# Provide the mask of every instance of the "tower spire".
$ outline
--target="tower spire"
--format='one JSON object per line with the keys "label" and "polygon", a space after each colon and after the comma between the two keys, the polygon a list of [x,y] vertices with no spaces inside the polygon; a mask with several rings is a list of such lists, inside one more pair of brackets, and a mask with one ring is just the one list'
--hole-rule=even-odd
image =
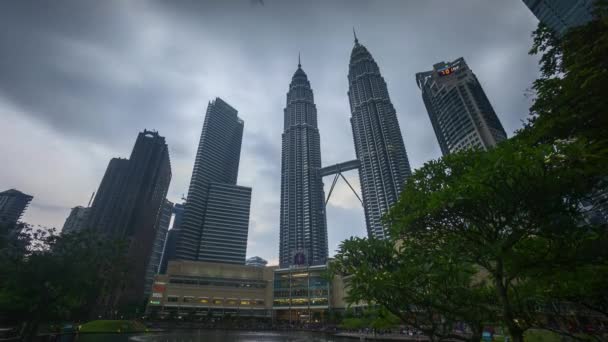
{"label": "tower spire", "polygon": [[298,68],[301,68],[301,62],[300,51],[298,54]]}
{"label": "tower spire", "polygon": [[353,30],[354,40],[355,44],[358,44],[359,43],[357,38],[356,33],[354,26],[353,25]]}

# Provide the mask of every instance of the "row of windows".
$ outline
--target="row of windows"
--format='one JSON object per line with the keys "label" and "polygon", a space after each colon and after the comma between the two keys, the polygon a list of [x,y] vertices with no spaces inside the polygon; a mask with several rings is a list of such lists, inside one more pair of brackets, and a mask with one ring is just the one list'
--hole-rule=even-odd
{"label": "row of windows", "polygon": [[284,298],[276,298],[272,301],[274,306],[303,306],[312,305],[310,306],[319,305],[328,305],[329,300],[326,298],[290,298],[292,299]]}
{"label": "row of windows", "polygon": [[240,306],[261,306],[265,305],[265,301],[261,299],[243,299],[229,298],[203,297],[185,296],[181,297],[181,301],[179,296],[167,296],[167,302],[175,303],[179,302],[195,304],[208,305],[217,305]]}

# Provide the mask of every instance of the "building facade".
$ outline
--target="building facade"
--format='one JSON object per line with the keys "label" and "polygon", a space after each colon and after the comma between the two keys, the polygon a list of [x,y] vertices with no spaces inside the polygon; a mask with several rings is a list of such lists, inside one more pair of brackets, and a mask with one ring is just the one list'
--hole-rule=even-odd
{"label": "building facade", "polygon": [[15,226],[20,219],[33,197],[15,189],[10,189],[0,193],[0,225],[10,229]]}
{"label": "building facade", "polygon": [[123,199],[122,194],[123,190],[126,186],[130,164],[128,159],[120,158],[112,158],[108,165],[92,204],[90,208],[87,224],[88,228],[99,232],[103,232],[109,234],[120,233],[112,227],[118,228],[121,217],[121,213],[124,209],[122,206]]}
{"label": "building facade", "polygon": [[173,207],[173,223],[170,230],[168,232],[164,250],[163,249],[163,253],[159,273],[164,274],[166,273],[168,261],[176,259],[176,250],[177,242],[179,239],[181,223],[183,218],[184,204],[176,203]]}
{"label": "building facade", "polygon": [[160,317],[165,317],[173,313],[182,316],[188,316],[200,319],[229,315],[233,316],[271,318],[273,268],[267,267],[263,268],[252,266],[194,261],[176,260],[168,262],[167,275],[157,275],[147,307],[147,312],[155,311]]}
{"label": "building facade", "polygon": [[163,252],[165,248],[168,232],[173,210],[173,202],[166,199],[165,200],[161,208],[160,214],[158,217],[155,229],[156,233],[152,250],[146,270],[146,281],[144,291],[145,296],[149,296],[155,275],[159,273],[162,260]]}
{"label": "building facade", "polygon": [[229,184],[211,183],[209,187],[209,196],[206,208],[204,223],[198,260],[212,262],[219,262],[245,265],[251,197],[251,188]]}
{"label": "building facade", "polygon": [[279,262],[281,267],[287,267],[291,265],[310,265],[325,264],[328,254],[327,229],[325,210],[325,198],[322,179],[319,172],[321,165],[320,139],[317,124],[317,111],[310,83],[299,62],[297,69],[292,78],[287,95],[287,102],[284,111],[284,130],[282,136],[281,189]]}
{"label": "building facade", "polygon": [[79,232],[86,228],[89,213],[91,208],[79,206],[75,206],[77,207],[72,208],[69,215],[64,224],[61,233],[63,234],[67,234],[75,232]]}
{"label": "building facade", "polygon": [[173,260],[168,263],[167,275],[156,275],[146,312],[161,318],[176,317],[193,321],[204,321],[226,316],[257,318],[271,320],[284,323],[303,323],[322,322],[329,309],[343,311],[348,306],[345,300],[347,283],[339,276],[334,276],[330,282],[326,276],[327,265],[292,267],[280,269],[276,266],[264,267],[195,261]]}
{"label": "building facade", "polygon": [[593,19],[592,11],[595,0],[522,0],[525,4],[540,21],[559,35],[563,35],[571,28],[585,24]]}
{"label": "building facade", "polygon": [[[238,116],[238,111],[218,97],[209,103],[199,143],[193,171],[176,249],[176,258],[184,260],[197,260],[245,264],[245,256],[251,189],[236,186],[244,123]],[[232,233],[238,234],[232,239]],[[223,252],[218,254],[219,249]]]}
{"label": "building facade", "polygon": [[251,257],[246,260],[246,265],[251,266],[262,267],[266,267],[266,266],[268,263],[268,261],[258,256],[253,256],[255,257]]}
{"label": "building facade", "polygon": [[476,76],[462,57],[450,62],[441,62],[434,65],[433,70],[417,73],[416,78],[417,83],[422,92],[422,96],[435,133],[442,151],[444,155],[465,149],[472,148],[487,149],[508,138],[505,131]]}
{"label": "building facade", "polygon": [[396,112],[390,99],[386,83],[380,72],[379,67],[368,50],[361,44],[355,35],[355,44],[351,53],[348,76],[349,86],[348,94],[351,112],[351,121],[356,155],[360,163],[359,172],[368,236],[376,238],[386,238],[389,234],[382,222],[382,217],[398,199],[404,183],[411,172],[409,163],[399,125]]}
{"label": "building facade", "polygon": [[145,298],[144,291],[146,280],[146,272],[154,246],[159,219],[171,179],[171,171],[168,148],[164,138],[154,131],[143,130],[138,136],[129,159],[112,159],[105,174],[91,208],[88,225],[91,229],[108,236],[122,238],[128,240],[127,259],[129,266],[128,276],[123,279],[124,284],[116,284],[116,291],[102,300],[103,307],[110,308],[118,304],[138,303]]}

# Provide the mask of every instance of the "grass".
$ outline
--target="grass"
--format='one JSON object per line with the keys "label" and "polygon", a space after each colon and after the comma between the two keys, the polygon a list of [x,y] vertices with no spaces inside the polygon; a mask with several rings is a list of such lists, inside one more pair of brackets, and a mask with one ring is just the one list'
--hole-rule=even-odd
{"label": "grass", "polygon": [[89,322],[82,325],[79,330],[82,333],[126,333],[143,332],[147,331],[146,327],[141,323],[135,321],[127,320],[97,320]]}
{"label": "grass", "polygon": [[[562,337],[559,334],[544,330],[535,329],[531,329],[526,331],[524,335],[524,342],[558,342],[562,341]],[[504,342],[504,336],[499,335],[494,337],[494,342]],[[578,334],[578,337],[584,338],[588,336],[582,334]],[[508,339],[511,341],[513,339]],[[591,340],[591,338],[588,339]]]}

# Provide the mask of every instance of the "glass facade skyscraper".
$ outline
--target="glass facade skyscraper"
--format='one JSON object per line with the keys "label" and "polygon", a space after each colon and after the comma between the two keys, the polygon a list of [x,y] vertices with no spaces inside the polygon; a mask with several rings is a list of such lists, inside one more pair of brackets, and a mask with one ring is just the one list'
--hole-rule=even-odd
{"label": "glass facade skyscraper", "polygon": [[386,238],[389,234],[382,222],[382,217],[398,199],[404,183],[411,172],[409,163],[399,125],[396,112],[390,99],[386,83],[380,72],[379,67],[367,49],[359,43],[355,35],[355,44],[351,53],[348,77],[349,85],[348,95],[351,109],[351,122],[357,159],[360,161],[359,172],[368,236],[374,238]]}
{"label": "glass facade skyscraper", "polygon": [[238,116],[238,111],[218,97],[208,105],[199,143],[176,249],[176,259],[244,264],[248,229],[251,188],[236,186],[244,123]]}
{"label": "glass facade skyscraper", "polygon": [[90,210],[91,209],[87,207],[77,206],[72,208],[68,217],[65,222],[61,231],[62,234],[67,234],[81,231],[86,228],[87,221]]}
{"label": "glass facade skyscraper", "polygon": [[463,58],[459,58],[449,63],[443,62],[435,64],[432,70],[416,74],[416,81],[422,92],[422,96],[441,149],[444,155],[468,148],[476,148],[487,149],[506,139],[507,135],[503,127],[478,80]]}
{"label": "glass facade skyscraper", "polygon": [[280,267],[312,265],[325,264],[328,253],[327,230],[325,211],[325,198],[322,180],[319,170],[321,165],[320,139],[317,124],[317,112],[310,83],[299,63],[298,67],[292,78],[287,95],[287,100],[284,112],[284,130],[282,136],[280,232],[279,261]]}
{"label": "glass facade skyscraper", "polygon": [[166,241],[173,210],[173,202],[165,199],[161,209],[160,215],[158,216],[155,229],[156,233],[152,250],[148,263],[146,271],[146,283],[144,292],[147,297],[150,294],[154,276],[159,273],[164,249],[166,244]]}
{"label": "glass facade skyscraper", "polygon": [[539,20],[559,35],[563,35],[570,28],[583,25],[592,20],[592,15],[594,0],[522,0],[526,5]]}
{"label": "glass facade skyscraper", "polygon": [[26,194],[14,189],[10,189],[2,192],[0,192],[0,226],[2,226],[11,229],[16,225],[25,210],[33,198],[33,196]]}
{"label": "glass facade skyscraper", "polygon": [[162,211],[171,178],[171,169],[168,148],[164,138],[154,131],[143,130],[138,136],[129,159],[112,159],[109,164],[91,207],[86,229],[92,229],[107,236],[123,238],[128,241],[127,260],[130,270],[123,280],[124,284],[112,284],[116,290],[101,299],[103,308],[110,311],[117,303],[126,304],[139,302],[143,299],[146,273],[153,250],[157,229],[157,221]]}

